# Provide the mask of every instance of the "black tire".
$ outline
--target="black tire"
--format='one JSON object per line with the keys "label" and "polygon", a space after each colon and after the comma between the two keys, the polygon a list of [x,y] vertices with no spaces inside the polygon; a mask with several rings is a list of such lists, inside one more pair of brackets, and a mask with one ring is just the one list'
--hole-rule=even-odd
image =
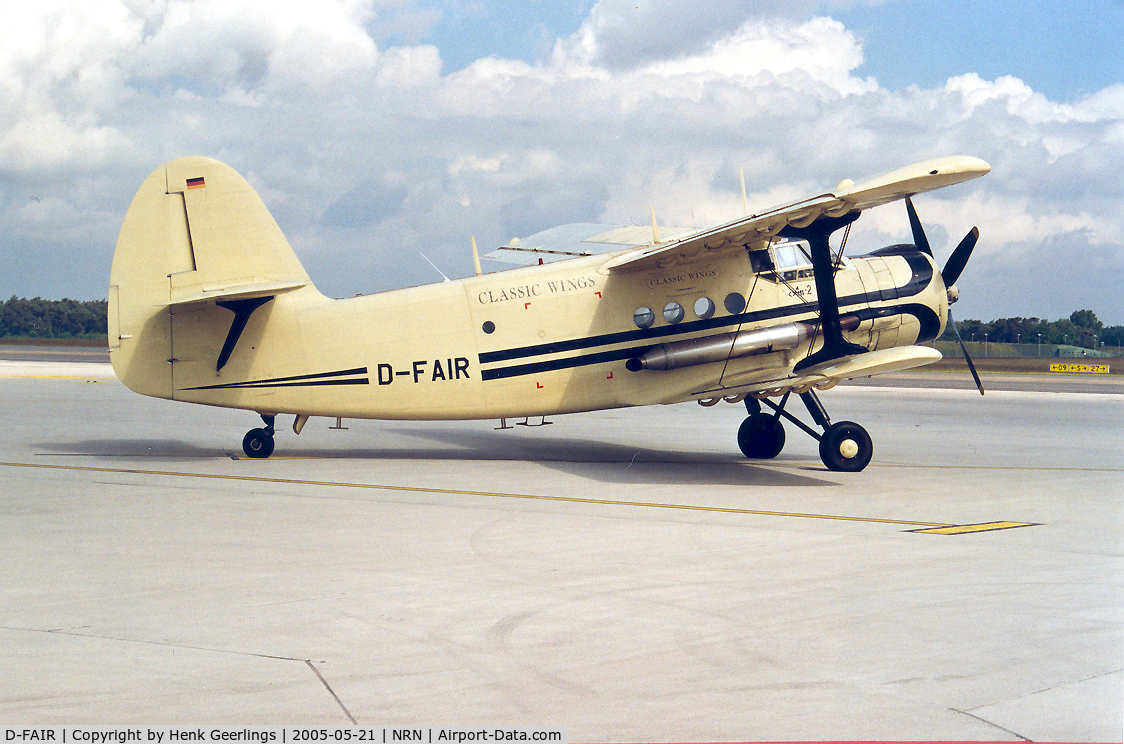
{"label": "black tire", "polygon": [[784,447],[785,441],[785,431],[779,420],[773,416],[763,413],[755,413],[745,419],[739,429],[737,438],[740,449],[747,458],[754,459],[771,459],[776,457]]}
{"label": "black tire", "polygon": [[872,440],[866,430],[854,422],[842,421],[828,426],[820,440],[819,452],[824,465],[830,470],[840,472],[860,472],[870,463],[873,452]]}
{"label": "black tire", "polygon": [[267,458],[273,453],[275,444],[274,439],[265,429],[258,428],[250,431],[246,434],[243,440],[243,448],[246,455],[252,458]]}

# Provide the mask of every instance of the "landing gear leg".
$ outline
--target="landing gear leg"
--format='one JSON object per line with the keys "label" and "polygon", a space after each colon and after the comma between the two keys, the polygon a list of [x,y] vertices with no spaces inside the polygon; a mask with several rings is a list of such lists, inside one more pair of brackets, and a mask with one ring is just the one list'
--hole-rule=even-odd
{"label": "landing gear leg", "polygon": [[262,414],[262,420],[267,426],[250,430],[243,439],[243,448],[246,455],[252,458],[268,458],[274,451],[275,416]]}
{"label": "landing gear leg", "polygon": [[[819,442],[819,451],[822,462],[829,470],[843,472],[857,472],[863,470],[870,462],[873,452],[872,440],[864,428],[854,422],[844,421],[831,423],[827,413],[815,392],[810,390],[800,396],[813,420],[823,430],[822,434],[788,413],[785,408],[790,394],[786,394],[778,404],[766,399],[760,401],[774,410],[775,416],[760,412],[760,403],[755,399],[746,399],[747,408],[752,415],[743,422],[738,434],[739,446],[748,458],[775,457],[784,446],[784,433],[779,420],[782,416]],[[777,441],[779,430],[779,445]]]}

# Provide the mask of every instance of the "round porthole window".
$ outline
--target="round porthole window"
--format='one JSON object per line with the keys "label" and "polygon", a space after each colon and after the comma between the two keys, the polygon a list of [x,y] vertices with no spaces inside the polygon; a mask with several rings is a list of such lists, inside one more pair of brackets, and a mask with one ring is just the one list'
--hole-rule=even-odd
{"label": "round porthole window", "polygon": [[485,334],[490,334],[494,332],[496,328],[495,324],[491,321],[485,321],[482,326],[482,329]]}
{"label": "round porthole window", "polygon": [[740,293],[731,293],[726,296],[724,303],[724,306],[727,311],[732,314],[737,314],[743,312],[746,306],[746,300]]}
{"label": "round porthole window", "polygon": [[699,297],[694,304],[694,314],[701,319],[705,320],[710,318],[714,315],[716,307],[714,302],[709,297]]}
{"label": "round porthole window", "polygon": [[650,308],[644,307],[640,307],[634,312],[633,319],[636,326],[642,329],[648,329],[654,324],[655,318],[654,313]]}
{"label": "round porthole window", "polygon": [[676,324],[682,321],[685,316],[684,308],[678,302],[669,302],[663,310],[663,316],[669,324]]}

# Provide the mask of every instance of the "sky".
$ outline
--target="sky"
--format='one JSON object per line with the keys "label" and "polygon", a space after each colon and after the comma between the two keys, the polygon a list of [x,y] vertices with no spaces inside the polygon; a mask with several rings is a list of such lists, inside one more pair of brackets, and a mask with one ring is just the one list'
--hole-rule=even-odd
{"label": "sky", "polygon": [[[1108,325],[1124,324],[1124,46],[1124,0],[934,3],[917,0],[526,0],[504,3],[481,0],[318,0],[308,3],[246,0],[44,0],[5,10],[0,48],[0,296],[104,299],[116,235],[136,188],[160,164],[182,155],[208,155],[233,165],[258,190],[321,292],[338,298],[441,280],[423,254],[451,278],[472,274],[471,236],[485,253],[511,239],[569,222],[646,223],[653,207],[661,224],[706,227],[742,216],[739,171],[744,170],[751,212],[822,193],[846,178],[864,178],[937,155],[964,154],[985,158],[994,169],[984,178],[915,199],[939,262],[974,224],[982,231],[979,244],[959,283],[958,318],[1061,317],[1087,307]],[[904,207],[896,203],[868,211],[855,225],[847,245],[853,256],[910,238]]]}

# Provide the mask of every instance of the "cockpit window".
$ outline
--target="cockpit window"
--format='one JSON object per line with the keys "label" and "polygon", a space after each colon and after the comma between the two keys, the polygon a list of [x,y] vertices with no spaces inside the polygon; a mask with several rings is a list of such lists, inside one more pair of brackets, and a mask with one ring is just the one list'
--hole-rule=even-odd
{"label": "cockpit window", "polygon": [[780,243],[773,246],[774,261],[778,271],[812,265],[812,261],[804,242],[795,242]]}
{"label": "cockpit window", "polygon": [[771,245],[767,250],[749,252],[752,269],[767,279],[786,281],[809,278],[813,276],[812,262],[809,247],[806,241],[786,241]]}
{"label": "cockpit window", "polygon": [[749,256],[752,270],[756,273],[771,272],[775,270],[769,250],[755,250],[749,252]]}

